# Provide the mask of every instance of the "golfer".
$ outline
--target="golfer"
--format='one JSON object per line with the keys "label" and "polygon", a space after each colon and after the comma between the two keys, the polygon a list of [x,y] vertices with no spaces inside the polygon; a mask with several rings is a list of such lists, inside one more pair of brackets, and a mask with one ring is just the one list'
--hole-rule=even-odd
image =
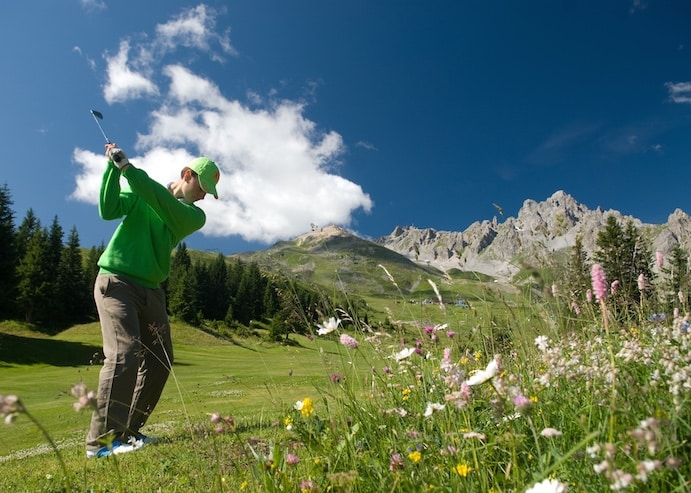
{"label": "golfer", "polygon": [[[86,440],[87,457],[101,457],[133,451],[156,439],[141,434],[140,430],[158,403],[173,362],[173,352],[164,292],[160,285],[169,275],[171,252],[182,239],[201,228],[205,224],[206,214],[194,203],[209,194],[218,199],[216,188],[220,175],[219,169],[213,161],[204,157],[196,158],[182,169],[180,178],[166,188],[130,163],[123,151],[114,144],[106,144],[107,166],[102,179],[99,200],[99,215],[106,220],[123,218],[98,261],[100,269],[94,287],[94,295],[101,326],[105,360],[99,375],[97,403]],[[121,177],[125,178],[129,186],[120,188]]]}

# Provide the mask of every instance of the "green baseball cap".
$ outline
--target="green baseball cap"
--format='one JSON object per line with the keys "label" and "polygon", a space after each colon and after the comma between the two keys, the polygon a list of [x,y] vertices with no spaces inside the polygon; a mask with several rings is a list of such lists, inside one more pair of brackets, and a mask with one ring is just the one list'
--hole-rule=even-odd
{"label": "green baseball cap", "polygon": [[216,186],[220,178],[220,171],[216,164],[211,160],[205,157],[198,157],[189,163],[188,167],[198,175],[200,187],[205,192],[213,195],[218,200],[218,196]]}

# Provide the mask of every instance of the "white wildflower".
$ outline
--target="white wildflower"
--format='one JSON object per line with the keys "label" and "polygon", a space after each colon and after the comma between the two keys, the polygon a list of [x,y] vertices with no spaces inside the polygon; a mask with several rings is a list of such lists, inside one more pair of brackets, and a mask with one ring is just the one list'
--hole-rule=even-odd
{"label": "white wildflower", "polygon": [[425,417],[431,416],[435,411],[440,411],[445,409],[445,405],[444,404],[434,403],[427,403],[427,406],[425,411],[424,414]]}
{"label": "white wildflower", "polygon": [[332,317],[327,321],[325,321],[323,325],[321,324],[316,324],[319,329],[317,332],[318,335],[325,335],[330,333],[337,329],[341,321],[342,320]]}
{"label": "white wildflower", "polygon": [[489,380],[495,376],[498,370],[499,366],[499,356],[495,355],[494,359],[488,364],[485,370],[478,370],[474,372],[466,382],[467,385],[472,386],[481,384]]}
{"label": "white wildflower", "polygon": [[539,335],[541,336],[536,337],[534,341],[535,344],[540,351],[544,352],[548,349],[549,343],[549,339],[548,337],[544,335]]}
{"label": "white wildflower", "polygon": [[394,355],[393,357],[396,361],[400,361],[409,357],[413,354],[415,353],[416,349],[413,347],[409,348],[405,348],[399,352]]}
{"label": "white wildflower", "polygon": [[562,483],[555,479],[546,479],[538,483],[537,483],[527,490],[526,489],[526,493],[562,493],[566,492],[568,487],[566,484]]}

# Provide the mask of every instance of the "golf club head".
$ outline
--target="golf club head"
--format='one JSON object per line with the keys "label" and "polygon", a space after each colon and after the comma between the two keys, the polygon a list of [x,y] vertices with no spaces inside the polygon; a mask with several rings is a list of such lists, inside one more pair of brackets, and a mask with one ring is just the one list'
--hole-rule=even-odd
{"label": "golf club head", "polygon": [[103,120],[103,114],[100,112],[92,109],[90,111],[100,130],[102,134],[105,139],[107,144],[112,143],[106,135],[99,121],[99,120]]}

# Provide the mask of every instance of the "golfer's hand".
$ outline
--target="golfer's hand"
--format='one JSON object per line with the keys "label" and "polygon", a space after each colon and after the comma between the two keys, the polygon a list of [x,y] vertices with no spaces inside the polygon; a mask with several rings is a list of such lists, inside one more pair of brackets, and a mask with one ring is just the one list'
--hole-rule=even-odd
{"label": "golfer's hand", "polygon": [[115,166],[122,170],[126,165],[130,164],[127,157],[122,149],[118,148],[116,144],[106,144],[106,155],[108,156],[109,160],[113,162]]}

